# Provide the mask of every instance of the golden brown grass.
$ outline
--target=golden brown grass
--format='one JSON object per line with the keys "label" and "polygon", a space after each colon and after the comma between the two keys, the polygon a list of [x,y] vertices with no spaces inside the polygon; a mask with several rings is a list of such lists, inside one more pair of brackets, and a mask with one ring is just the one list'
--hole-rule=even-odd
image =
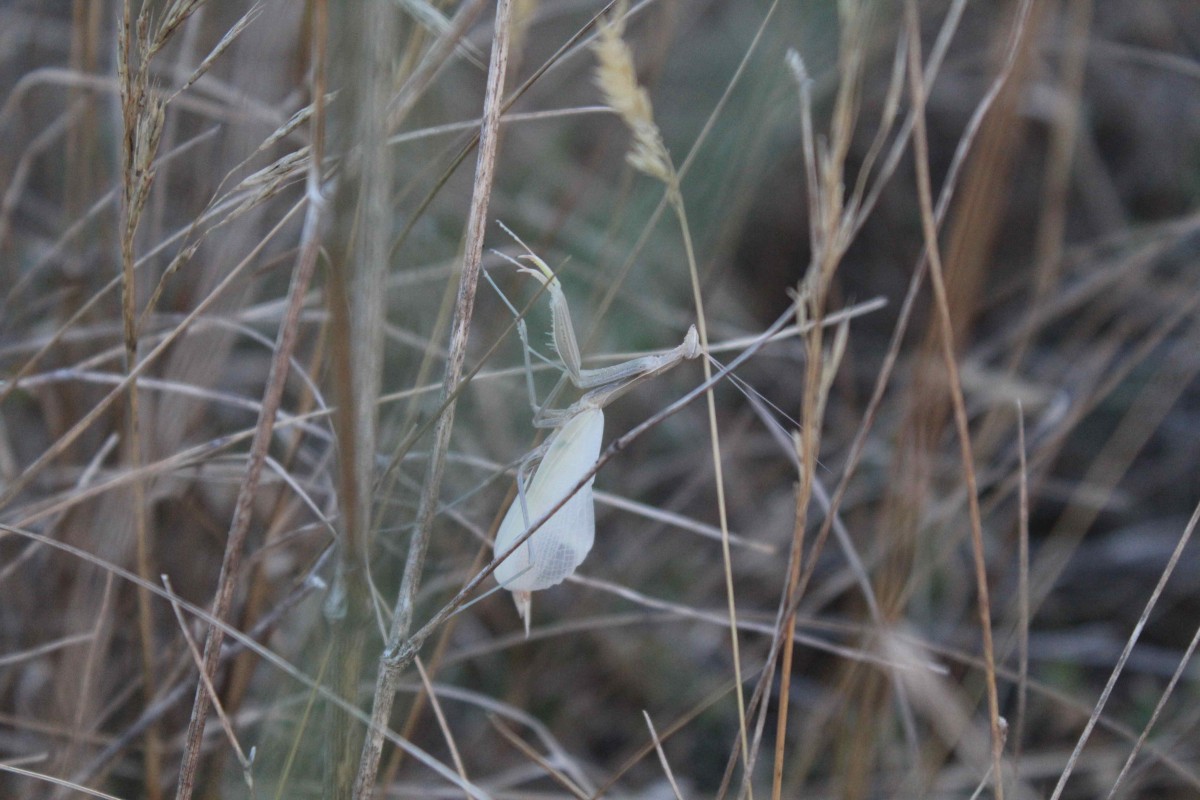
{"label": "golden brown grass", "polygon": [[[78,0],[70,5],[11,4],[0,11],[0,133],[0,616],[0,797],[198,797],[1193,797],[1200,791],[1195,708],[1197,399],[1198,75],[1194,62],[1200,15],[1185,3],[1045,2],[799,3],[272,2]],[[513,493],[516,464],[535,446],[514,320],[480,275],[487,269],[545,347],[546,301],[485,248],[509,246],[495,220],[511,226],[562,276],[592,366],[676,342],[693,322],[712,361],[679,368],[612,404],[597,474],[597,546],[570,582],[545,592],[529,639],[489,575],[490,538]],[[543,393],[556,375],[533,362]]]}

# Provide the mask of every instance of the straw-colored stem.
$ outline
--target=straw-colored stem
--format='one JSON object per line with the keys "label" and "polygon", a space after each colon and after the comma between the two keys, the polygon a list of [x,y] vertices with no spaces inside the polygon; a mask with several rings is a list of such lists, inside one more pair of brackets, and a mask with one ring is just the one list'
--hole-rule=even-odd
{"label": "straw-colored stem", "polygon": [[[712,386],[712,368],[709,359],[701,358],[705,380],[709,385],[705,392],[706,407],[709,427],[711,455],[714,471],[726,595],[730,629],[730,642],[733,661],[739,726],[740,747],[744,766],[748,774],[751,764],[737,622],[737,615],[724,478],[714,393]],[[676,215],[684,245],[696,312],[696,323],[702,353],[708,350],[708,333],[698,270],[685,207],[678,186],[677,175],[672,171],[673,181],[668,187],[668,200]]]}
{"label": "straw-colored stem", "polygon": [[[318,188],[322,159],[322,129],[319,120],[315,125],[307,202],[301,244],[288,294],[283,320],[279,329],[261,406],[250,448],[245,476],[239,488],[212,609],[213,619],[224,620],[228,616],[251,519],[255,497],[280,406],[308,287],[315,270],[320,243],[319,232],[324,208]],[[177,800],[187,800],[194,790],[203,734],[209,706],[209,695],[202,682],[198,682],[184,747],[176,796]],[[219,625],[209,628],[204,651],[204,672],[210,679],[216,670],[225,633]],[[196,316],[269,241],[268,236],[192,314]],[[273,230],[278,230],[293,215],[290,211]],[[165,348],[165,341],[155,352]]]}
{"label": "straw-colored stem", "polygon": [[[137,472],[142,465],[141,422],[136,366],[138,361],[137,284],[135,271],[137,234],[142,210],[149,195],[154,173],[151,167],[162,130],[163,120],[162,105],[148,98],[148,58],[142,36],[135,36],[131,0],[126,0],[123,7],[119,46],[120,65],[118,71],[123,122],[122,151],[122,191],[120,195],[121,306],[126,371],[129,376],[125,407],[124,458],[130,470]],[[156,694],[156,647],[150,595],[142,588],[137,591],[137,617],[144,696],[148,705]],[[154,573],[145,508],[145,482],[138,478],[130,485],[128,510],[135,537],[135,561],[139,576],[148,581]],[[150,800],[161,798],[162,747],[157,726],[149,726],[145,736],[144,785]]]}
{"label": "straw-colored stem", "polygon": [[479,142],[479,151],[467,229],[465,250],[442,390],[445,407],[438,420],[416,522],[387,640],[380,661],[369,728],[364,743],[353,795],[360,800],[369,800],[373,793],[386,730],[402,668],[394,657],[408,636],[438,500],[447,450],[457,405],[450,399],[459,387],[481,264],[487,214],[494,175],[507,62],[511,15],[511,0],[499,0],[495,17],[492,49]]}
{"label": "straw-colored stem", "polygon": [[987,699],[991,731],[994,778],[993,790],[996,800],[1004,799],[1004,775],[1002,768],[1003,733],[996,682],[996,670],[991,620],[991,606],[976,475],[968,421],[958,368],[951,317],[940,255],[932,195],[925,113],[926,90],[920,63],[920,32],[917,8],[913,0],[906,2],[906,21],[910,39],[909,62],[910,87],[915,114],[914,151],[922,226],[941,333],[942,354],[950,391],[966,486],[978,599],[978,612],[982,635]]}

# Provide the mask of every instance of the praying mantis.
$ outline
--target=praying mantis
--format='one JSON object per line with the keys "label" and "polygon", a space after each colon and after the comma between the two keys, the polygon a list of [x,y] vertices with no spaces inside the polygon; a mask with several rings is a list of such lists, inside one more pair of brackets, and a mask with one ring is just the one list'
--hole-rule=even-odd
{"label": "praying mantis", "polygon": [[[518,495],[506,513],[495,537],[494,550],[497,559],[512,551],[495,569],[494,576],[500,585],[511,592],[528,637],[530,631],[532,592],[556,586],[575,572],[593,546],[595,530],[593,491],[594,467],[600,455],[604,423],[603,408],[641,382],[669,370],[683,360],[695,358],[701,353],[696,327],[691,325],[681,345],[669,351],[595,369],[584,369],[568,306],[560,282],[544,261],[513,235],[526,251],[517,263],[520,272],[538,280],[548,293],[552,320],[551,341],[562,365],[556,365],[575,387],[586,392],[566,409],[550,409],[537,403],[529,360],[530,347],[523,320],[518,319],[518,331],[524,347],[527,382],[535,427],[553,430],[546,442],[528,456],[518,470]],[[512,550],[533,524],[554,511],[536,531]],[[570,497],[567,495],[587,477],[586,482]],[[529,481],[525,477],[536,462],[537,467]]]}

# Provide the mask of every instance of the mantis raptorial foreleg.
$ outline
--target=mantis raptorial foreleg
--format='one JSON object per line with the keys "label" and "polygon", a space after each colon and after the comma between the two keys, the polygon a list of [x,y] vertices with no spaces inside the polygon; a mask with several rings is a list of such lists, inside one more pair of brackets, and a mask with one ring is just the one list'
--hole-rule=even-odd
{"label": "mantis raptorial foreleg", "polygon": [[[538,269],[522,266],[521,271],[536,278],[549,291],[552,316],[552,341],[568,378],[579,389],[592,389],[573,405],[560,413],[568,415],[586,406],[602,408],[642,381],[667,371],[683,360],[696,357],[700,352],[698,335],[694,326],[690,327],[684,340],[679,346],[665,353],[640,357],[605,367],[588,369],[583,367],[568,305],[558,279],[545,263],[533,253],[521,257],[535,264]],[[534,402],[535,414],[534,424],[538,427],[557,427],[564,417],[558,412],[540,407]]]}
{"label": "mantis raptorial foreleg", "polygon": [[[527,391],[530,404],[535,416],[541,413],[543,407],[538,404],[537,400],[531,359],[531,355],[535,356],[541,361],[552,367],[559,369],[558,365],[538,352],[530,345],[526,323],[520,314],[497,285],[487,270],[483,270],[483,275],[515,319],[519,338],[521,340]],[[492,251],[498,255],[510,261],[520,269],[524,269],[520,263],[501,253]]]}

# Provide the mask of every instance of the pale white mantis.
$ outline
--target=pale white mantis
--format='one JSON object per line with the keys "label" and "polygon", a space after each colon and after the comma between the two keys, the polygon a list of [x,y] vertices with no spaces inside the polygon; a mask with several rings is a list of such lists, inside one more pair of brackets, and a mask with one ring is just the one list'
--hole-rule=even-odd
{"label": "pale white mantis", "polygon": [[[586,394],[566,409],[548,409],[537,404],[529,364],[529,345],[523,322],[517,323],[526,357],[527,381],[535,427],[554,429],[543,446],[531,453],[518,471],[518,496],[508,510],[498,530],[493,548],[497,557],[505,555],[535,523],[556,508],[552,516],[498,565],[493,575],[502,587],[511,591],[528,636],[530,626],[532,592],[557,585],[573,573],[592,548],[595,530],[592,476],[571,496],[567,495],[591,473],[599,457],[604,427],[603,407],[643,380],[663,373],[683,360],[694,358],[701,353],[697,331],[692,325],[680,346],[661,354],[641,357],[608,367],[584,369],[566,300],[557,276],[527,246],[520,260],[534,265],[535,269],[518,263],[521,272],[537,279],[549,295],[552,323],[552,342],[566,377]],[[531,481],[524,477],[541,456]]]}

